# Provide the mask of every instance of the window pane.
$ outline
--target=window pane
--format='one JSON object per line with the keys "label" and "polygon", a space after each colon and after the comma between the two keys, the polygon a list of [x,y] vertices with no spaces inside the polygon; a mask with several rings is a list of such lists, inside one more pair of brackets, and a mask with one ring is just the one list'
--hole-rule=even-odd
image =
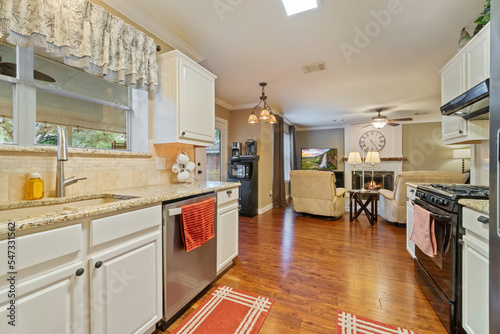
{"label": "window pane", "polygon": [[13,142],[13,85],[5,82],[0,82],[0,142],[1,144]]}
{"label": "window pane", "polygon": [[53,57],[48,54],[41,48],[35,48],[35,55],[34,64],[35,72],[35,78],[37,83],[44,83],[54,85],[64,90],[80,94],[123,105],[128,106],[128,88],[119,84],[111,82],[85,72],[82,70],[65,65],[62,58]]}
{"label": "window pane", "polygon": [[290,179],[291,160],[291,156],[290,151],[291,151],[290,136],[288,133],[284,133],[284,177],[285,181],[289,181]]}
{"label": "window pane", "polygon": [[0,40],[0,74],[16,78],[16,47]]}
{"label": "window pane", "polygon": [[[88,102],[78,100],[40,91],[37,91],[36,97],[37,105],[36,115],[37,127],[37,139],[36,144],[42,144],[53,145],[53,142],[47,140],[43,141],[38,139],[42,130],[56,125],[65,127],[68,141],[74,147],[126,149],[125,144],[127,139],[126,132],[127,125],[126,120],[127,111],[122,110]],[[54,130],[50,130],[48,135],[52,134]]]}
{"label": "window pane", "polygon": [[206,157],[207,181],[217,181],[217,182],[221,181],[221,148],[220,146],[221,142],[220,138],[221,138],[221,130],[215,130],[215,134],[214,145],[206,149]]}

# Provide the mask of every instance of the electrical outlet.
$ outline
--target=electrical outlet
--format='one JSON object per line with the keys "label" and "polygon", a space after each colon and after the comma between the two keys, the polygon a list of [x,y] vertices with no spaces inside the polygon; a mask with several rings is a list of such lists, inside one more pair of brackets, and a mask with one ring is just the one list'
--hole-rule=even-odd
{"label": "electrical outlet", "polygon": [[166,158],[156,157],[156,169],[159,170],[165,170],[166,168]]}
{"label": "electrical outlet", "polygon": [[272,196],[272,190],[269,191],[269,196]]}

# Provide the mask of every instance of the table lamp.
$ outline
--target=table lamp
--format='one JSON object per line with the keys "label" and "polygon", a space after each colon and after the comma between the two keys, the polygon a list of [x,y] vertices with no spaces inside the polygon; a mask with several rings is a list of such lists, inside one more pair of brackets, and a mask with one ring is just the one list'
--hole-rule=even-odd
{"label": "table lamp", "polygon": [[[348,163],[353,164],[354,166],[354,172],[355,170],[355,165],[363,162],[362,160],[359,152],[350,152],[349,155],[348,159]],[[364,167],[363,165],[362,176],[362,190],[364,190]]]}
{"label": "table lamp", "polygon": [[465,159],[469,159],[471,156],[471,150],[469,149],[455,149],[457,150],[453,150],[453,158],[458,159],[462,159],[462,175],[465,171]]}
{"label": "table lamp", "polygon": [[373,164],[372,165],[372,178],[371,187],[369,188],[373,188],[374,178],[374,164],[376,163],[380,163],[380,159],[379,154],[377,151],[371,151],[369,152],[368,152],[366,157],[365,162]]}

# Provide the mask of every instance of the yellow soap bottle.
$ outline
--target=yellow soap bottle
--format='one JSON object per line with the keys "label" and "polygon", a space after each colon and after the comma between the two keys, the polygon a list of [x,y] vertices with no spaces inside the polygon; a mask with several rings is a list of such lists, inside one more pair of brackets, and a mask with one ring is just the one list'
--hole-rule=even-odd
{"label": "yellow soap bottle", "polygon": [[31,175],[30,173],[30,177],[31,178],[26,181],[26,189],[25,196],[27,200],[35,200],[40,199],[44,197],[44,181],[40,178],[40,174],[38,173],[32,173]]}

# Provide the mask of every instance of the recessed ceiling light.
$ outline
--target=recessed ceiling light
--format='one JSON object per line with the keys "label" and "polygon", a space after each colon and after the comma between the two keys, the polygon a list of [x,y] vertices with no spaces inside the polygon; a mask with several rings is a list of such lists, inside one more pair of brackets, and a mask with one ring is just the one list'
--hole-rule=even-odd
{"label": "recessed ceiling light", "polygon": [[318,0],[282,0],[283,3],[288,16],[289,16],[306,11],[313,9],[318,8]]}

